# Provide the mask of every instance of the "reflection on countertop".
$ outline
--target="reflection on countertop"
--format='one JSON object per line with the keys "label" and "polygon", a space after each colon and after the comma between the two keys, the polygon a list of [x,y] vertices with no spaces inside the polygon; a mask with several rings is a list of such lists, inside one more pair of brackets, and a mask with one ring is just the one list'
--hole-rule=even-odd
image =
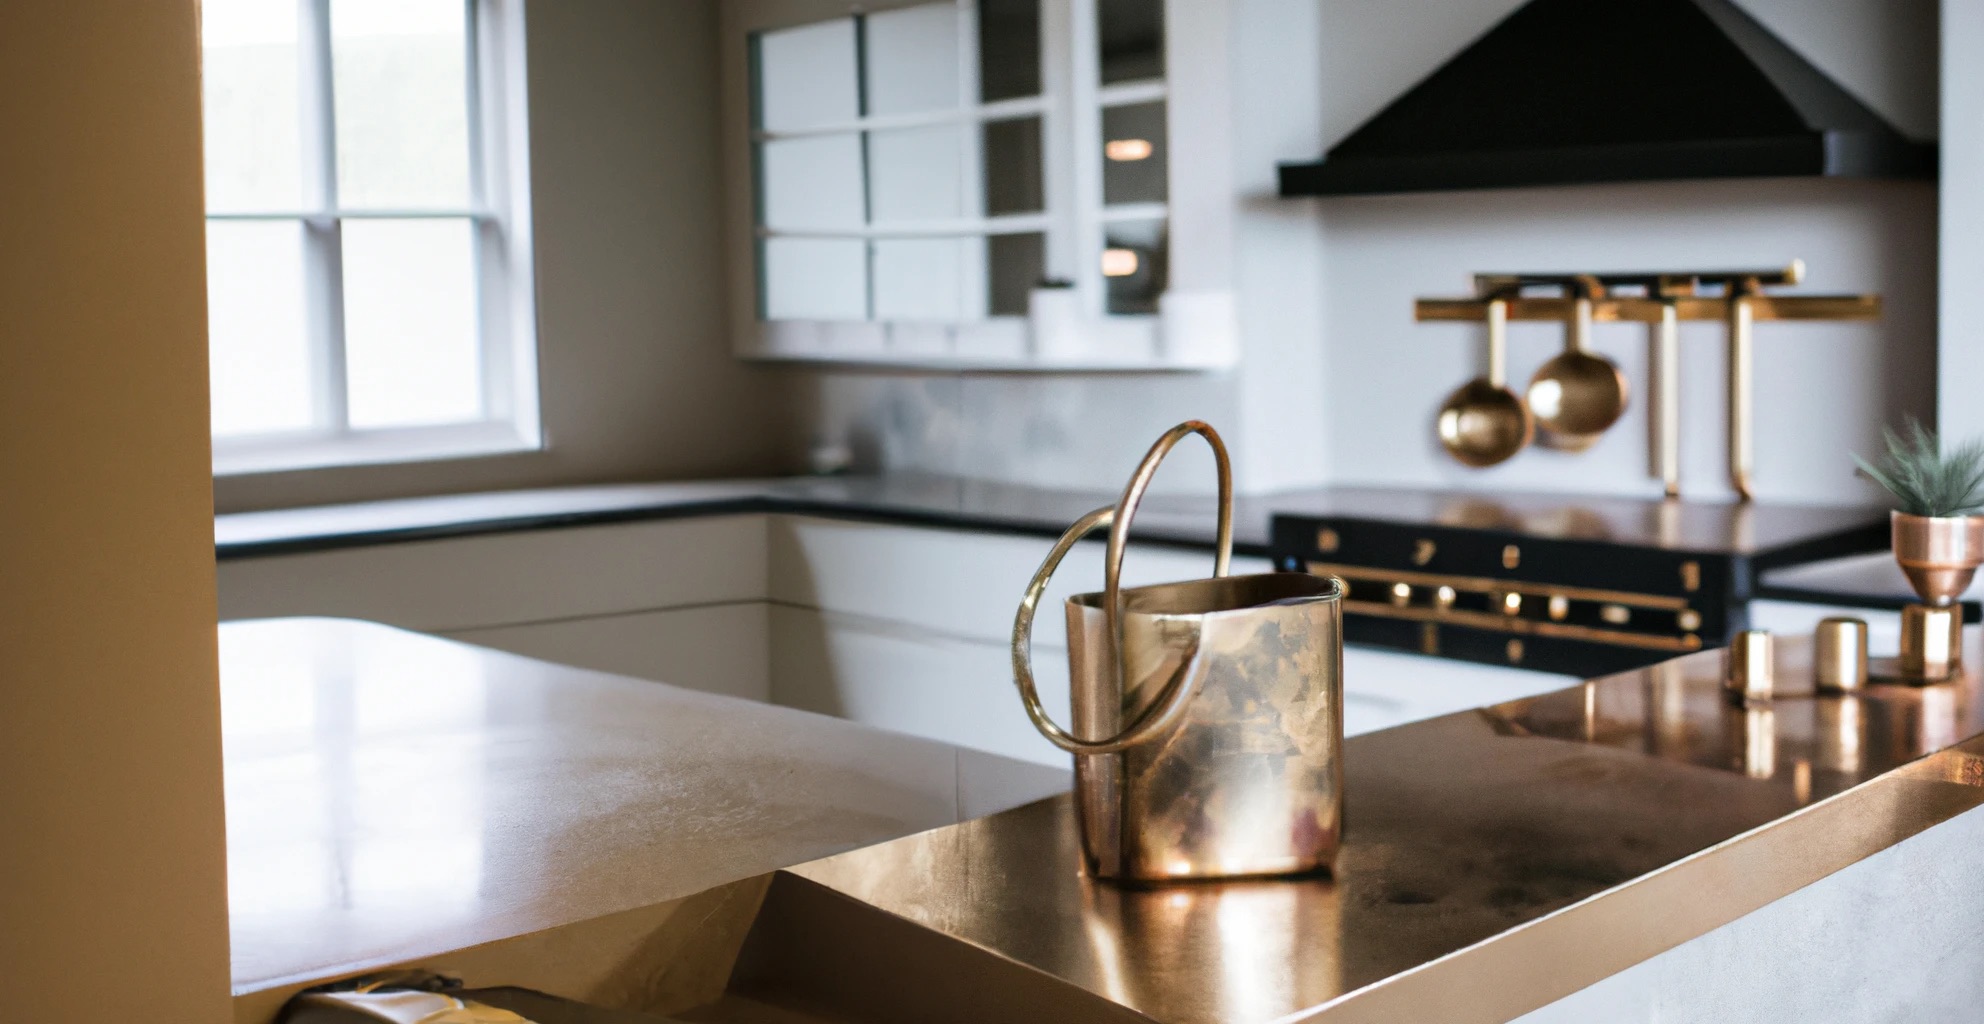
{"label": "reflection on countertop", "polygon": [[809,713],[552,664],[371,624],[328,618],[224,623],[220,635],[234,987],[238,994],[429,956],[673,900],[795,863],[960,820],[973,793],[1001,790],[1001,807],[1065,788],[1065,774]]}
{"label": "reflection on countertop", "polygon": [[1972,631],[1965,679],[1923,689],[1880,685],[1848,698],[1811,695],[1803,640],[1780,640],[1780,698],[1764,709],[1733,708],[1720,693],[1721,652],[1707,652],[1538,697],[1355,737],[1346,744],[1346,844],[1334,878],[1123,889],[1080,877],[1071,805],[1065,797],[801,866],[776,878],[734,984],[734,997],[855,1010],[891,964],[944,961],[953,971],[943,988],[894,981],[895,1013],[929,1012],[943,999],[998,1008],[951,1019],[1152,1019],[1180,1024],[1316,1021],[1507,1021],[1710,930],[1984,801],[1978,634]]}

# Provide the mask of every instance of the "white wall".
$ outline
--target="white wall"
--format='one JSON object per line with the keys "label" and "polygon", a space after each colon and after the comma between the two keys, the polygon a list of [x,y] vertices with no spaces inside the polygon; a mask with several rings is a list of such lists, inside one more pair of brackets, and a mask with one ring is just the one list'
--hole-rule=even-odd
{"label": "white wall", "polygon": [[547,0],[526,6],[532,203],[537,251],[540,386],[547,448],[538,452],[461,460],[221,478],[215,481],[216,502],[222,511],[490,489],[620,480],[752,475],[790,467],[778,374],[734,360],[726,336],[717,138],[716,0]]}
{"label": "white wall", "polygon": [[146,1020],[214,1024],[229,1018],[229,971],[206,374],[199,82],[195,0],[12,0],[0,5],[0,524],[0,984],[0,1021],[105,1024]]}
{"label": "white wall", "polygon": [[[1942,7],[1942,81],[1941,112],[1944,129],[1941,140],[1942,183],[1940,259],[1943,279],[1962,283],[1984,281],[1984,60],[1984,4],[1976,0],[1944,0]],[[1984,322],[1984,289],[1962,286],[1943,289],[1940,299],[1940,325],[1938,353],[1939,429],[1949,437],[1984,435],[1984,403],[1976,400],[1984,390],[1984,345],[1978,342],[1979,325]]]}

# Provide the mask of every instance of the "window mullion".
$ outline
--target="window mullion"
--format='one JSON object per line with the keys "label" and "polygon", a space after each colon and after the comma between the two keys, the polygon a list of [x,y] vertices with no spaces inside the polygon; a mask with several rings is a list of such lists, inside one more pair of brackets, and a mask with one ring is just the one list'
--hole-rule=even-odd
{"label": "window mullion", "polygon": [[315,211],[305,218],[305,269],[315,375],[316,423],[329,434],[348,433],[349,424],[344,321],[342,249],[338,191],[334,77],[329,0],[298,0],[302,39],[301,121],[306,195]]}

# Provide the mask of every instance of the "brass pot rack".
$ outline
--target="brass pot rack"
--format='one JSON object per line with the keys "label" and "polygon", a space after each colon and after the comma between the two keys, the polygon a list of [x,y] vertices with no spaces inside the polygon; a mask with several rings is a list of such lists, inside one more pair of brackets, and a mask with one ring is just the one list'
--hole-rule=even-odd
{"label": "brass pot rack", "polygon": [[[1681,271],[1586,274],[1548,273],[1482,273],[1474,275],[1475,296],[1467,298],[1422,298],[1415,301],[1414,318],[1420,322],[1487,322],[1491,302],[1500,303],[1508,321],[1574,322],[1580,303],[1588,303],[1592,322],[1639,322],[1650,326],[1649,390],[1653,403],[1649,424],[1650,475],[1662,480],[1668,497],[1679,497],[1678,321],[1718,321],[1728,326],[1728,443],[1730,483],[1743,501],[1753,500],[1752,324],[1769,321],[1851,321],[1876,319],[1882,313],[1879,295],[1770,295],[1764,288],[1799,284],[1804,276],[1804,262],[1795,260],[1779,270]],[[1531,295],[1531,289],[1553,289],[1557,294]]]}

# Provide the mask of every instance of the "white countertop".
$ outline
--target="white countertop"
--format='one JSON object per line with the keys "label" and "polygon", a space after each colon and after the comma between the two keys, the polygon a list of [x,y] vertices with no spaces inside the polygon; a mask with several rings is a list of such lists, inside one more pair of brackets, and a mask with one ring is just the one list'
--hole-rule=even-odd
{"label": "white countertop", "polygon": [[346,974],[660,903],[819,857],[945,824],[1052,792],[1054,775],[1024,765],[992,807],[969,795],[1013,762],[818,715],[533,660],[373,624],[331,619],[281,619],[220,626],[234,988],[237,994]]}

